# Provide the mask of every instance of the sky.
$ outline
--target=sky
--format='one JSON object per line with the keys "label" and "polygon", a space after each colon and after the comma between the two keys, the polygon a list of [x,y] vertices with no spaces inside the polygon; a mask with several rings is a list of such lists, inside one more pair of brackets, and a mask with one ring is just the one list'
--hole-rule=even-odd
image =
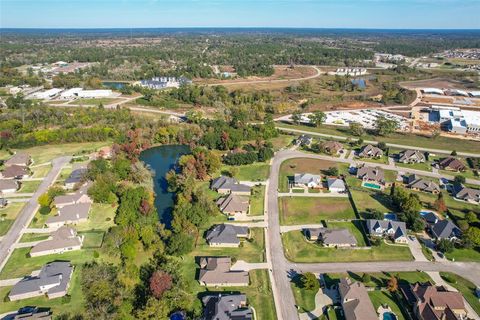
{"label": "sky", "polygon": [[480,29],[480,0],[0,0],[0,28],[117,28],[168,27],[297,27],[320,28],[365,28],[410,29]]}

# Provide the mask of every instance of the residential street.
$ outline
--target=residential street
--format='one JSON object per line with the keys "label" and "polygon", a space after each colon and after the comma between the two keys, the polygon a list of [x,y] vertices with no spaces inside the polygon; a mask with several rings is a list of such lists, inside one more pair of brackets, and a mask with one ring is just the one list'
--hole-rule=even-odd
{"label": "residential street", "polygon": [[[475,263],[443,261],[439,262],[421,261],[427,259],[416,258],[417,261],[363,262],[353,262],[339,263],[335,262],[323,263],[294,263],[287,261],[284,254],[280,231],[285,231],[286,227],[280,227],[278,201],[278,183],[280,166],[282,162],[289,159],[301,157],[350,163],[361,162],[348,159],[341,159],[327,156],[310,154],[292,150],[285,150],[277,153],[273,159],[266,194],[268,198],[268,220],[267,234],[268,238],[266,250],[272,266],[273,278],[274,283],[272,285],[275,304],[280,313],[276,318],[283,320],[299,319],[288,275],[297,272],[329,273],[356,272],[390,272],[413,271],[446,271],[458,274],[474,283],[475,285],[480,286],[480,263]],[[440,175],[417,170],[407,170],[385,165],[381,165],[383,169],[416,173],[440,178]],[[418,243],[415,249],[421,253],[421,249]]]}
{"label": "residential street", "polygon": [[40,195],[47,191],[50,186],[54,183],[61,171],[62,167],[70,161],[71,157],[67,156],[57,158],[52,161],[52,168],[28,202],[25,205],[6,235],[2,239],[0,243],[0,271],[2,270],[11,254],[15,245],[21,237],[25,228],[27,227],[37,211],[39,206],[37,200]]}

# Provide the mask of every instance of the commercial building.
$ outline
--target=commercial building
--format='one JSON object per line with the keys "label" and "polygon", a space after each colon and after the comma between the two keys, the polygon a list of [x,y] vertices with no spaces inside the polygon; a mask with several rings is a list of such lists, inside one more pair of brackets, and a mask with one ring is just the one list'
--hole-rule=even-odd
{"label": "commercial building", "polygon": [[177,88],[178,88],[183,85],[187,85],[192,83],[192,81],[191,80],[184,77],[154,77],[149,80],[141,80],[138,84],[142,86],[142,87],[146,87],[152,89]]}
{"label": "commercial building", "polygon": [[433,119],[441,124],[445,130],[455,133],[461,134],[474,133],[480,133],[480,112],[476,111],[466,110],[461,110],[460,108],[452,107],[448,107],[448,108],[436,106],[432,106],[431,111],[433,115]]}
{"label": "commercial building", "polygon": [[49,100],[54,98],[58,96],[59,94],[63,89],[55,88],[44,91],[34,93],[27,97],[30,99]]}

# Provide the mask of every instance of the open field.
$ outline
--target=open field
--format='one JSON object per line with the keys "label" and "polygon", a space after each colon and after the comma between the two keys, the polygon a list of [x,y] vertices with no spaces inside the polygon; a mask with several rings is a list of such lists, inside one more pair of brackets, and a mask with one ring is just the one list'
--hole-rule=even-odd
{"label": "open field", "polygon": [[97,142],[77,143],[57,144],[53,144],[35,147],[24,149],[18,150],[24,152],[25,152],[31,155],[36,165],[51,161],[53,159],[60,156],[70,155],[74,155],[87,154],[97,150],[101,147],[106,146],[111,144],[111,142],[104,141],[106,142]]}
{"label": "open field", "polygon": [[365,216],[369,212],[372,210],[377,210],[383,213],[391,212],[392,207],[390,198],[389,194],[382,192],[378,192],[365,190],[365,191],[354,190],[350,190],[352,198],[358,211],[361,216]]}
{"label": "open field", "polygon": [[230,171],[232,168],[236,171],[235,178],[240,181],[265,181],[268,177],[270,168],[269,164],[265,163],[254,163],[249,165],[233,166],[222,166],[221,171],[225,171],[232,172]]}
{"label": "open field", "polygon": [[[385,137],[366,134],[361,137],[365,140],[369,140],[416,147],[440,149],[450,151],[454,149],[458,152],[472,152],[472,150],[480,150],[480,142],[471,140],[458,139],[440,136],[434,139],[429,137],[405,133],[406,134],[396,133]],[[276,126],[282,128],[287,128],[307,131],[340,136],[347,138],[349,135],[347,127],[322,125],[321,127],[315,127],[299,125],[294,125],[283,123],[277,123]]]}
{"label": "open field", "polygon": [[46,240],[50,236],[49,234],[39,233],[24,233],[21,238],[19,242],[23,243],[37,241]]}
{"label": "open field", "polygon": [[413,260],[408,246],[390,246],[382,242],[380,246],[376,246],[369,249],[344,249],[326,248],[314,243],[307,242],[301,231],[293,231],[282,234],[282,240],[284,245],[285,255],[292,262],[306,263],[327,262],[344,262],[377,261],[409,261]]}
{"label": "open field", "polygon": [[336,167],[337,163],[330,161],[320,160],[316,159],[302,158],[294,158],[286,161],[282,163],[280,167],[279,180],[279,186],[280,192],[288,192],[288,181],[289,177],[293,177],[295,173],[301,173],[322,174],[322,171],[331,167]]}
{"label": "open field", "polygon": [[112,206],[113,205],[105,204],[93,203],[89,215],[88,221],[78,224],[75,228],[79,231],[97,230],[101,230],[105,231],[109,229],[110,227],[114,226],[114,219],[115,215],[116,207]]}
{"label": "open field", "polygon": [[32,178],[42,178],[46,176],[51,169],[51,165],[41,165],[43,166],[39,166],[31,168],[31,169],[33,172]]}
{"label": "open field", "polygon": [[355,219],[355,213],[348,198],[338,198],[292,197],[279,197],[280,223],[284,225],[313,224],[317,224],[324,220],[349,219]]}
{"label": "open field", "polygon": [[93,105],[97,106],[101,104],[105,105],[123,101],[123,99],[109,98],[84,98],[82,99],[78,99],[68,103],[68,105]]}
{"label": "open field", "polygon": [[417,282],[424,283],[432,281],[428,274],[424,272],[413,271],[409,272],[400,272],[390,273],[386,272],[378,273],[368,273],[371,277],[371,281],[365,283],[362,278],[364,274],[362,273],[355,273],[351,272],[345,273],[331,273],[325,274],[324,279],[326,283],[327,287],[331,287],[339,282],[341,278],[348,277],[352,278],[353,280],[363,282],[366,287],[386,287],[388,281],[392,275],[399,279],[399,284],[406,284],[410,283],[413,284]]}
{"label": "open field", "polygon": [[34,193],[38,188],[42,181],[38,180],[33,180],[35,181],[22,181],[21,183],[21,187],[18,192],[23,193]]}
{"label": "open field", "polygon": [[311,311],[315,309],[315,295],[317,294],[318,290],[315,291],[304,288],[302,282],[302,274],[296,274],[291,281],[291,286],[294,296],[296,304],[299,306],[299,312],[307,312]]}
{"label": "open field", "polygon": [[250,215],[255,216],[265,215],[264,214],[264,210],[265,190],[265,186],[255,186],[252,190],[252,195],[250,198]]}
{"label": "open field", "polygon": [[454,89],[467,90],[472,88],[461,81],[452,80],[447,78],[434,78],[432,79],[409,81],[401,82],[400,85],[409,88],[419,88],[432,87],[441,88]]}
{"label": "open field", "polygon": [[6,234],[18,215],[25,204],[23,203],[9,203],[5,208],[1,208],[0,211],[0,236],[2,236]]}
{"label": "open field", "polygon": [[273,147],[274,150],[277,151],[290,145],[295,137],[296,136],[291,135],[279,134],[279,136],[275,138],[270,139],[269,141],[272,143]]}

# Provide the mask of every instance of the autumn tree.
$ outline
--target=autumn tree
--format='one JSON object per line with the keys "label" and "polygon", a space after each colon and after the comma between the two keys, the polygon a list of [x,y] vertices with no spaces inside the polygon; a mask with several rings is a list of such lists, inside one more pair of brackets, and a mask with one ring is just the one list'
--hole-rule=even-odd
{"label": "autumn tree", "polygon": [[155,271],[152,275],[149,280],[149,287],[152,294],[155,298],[160,299],[166,291],[172,288],[172,277],[168,274],[162,271]]}
{"label": "autumn tree", "polygon": [[392,293],[398,291],[398,279],[394,276],[392,275],[388,281],[387,284],[387,290]]}
{"label": "autumn tree", "polygon": [[443,193],[440,192],[438,195],[438,197],[434,203],[434,206],[435,210],[441,214],[442,214],[447,211],[447,207],[443,198]]}

